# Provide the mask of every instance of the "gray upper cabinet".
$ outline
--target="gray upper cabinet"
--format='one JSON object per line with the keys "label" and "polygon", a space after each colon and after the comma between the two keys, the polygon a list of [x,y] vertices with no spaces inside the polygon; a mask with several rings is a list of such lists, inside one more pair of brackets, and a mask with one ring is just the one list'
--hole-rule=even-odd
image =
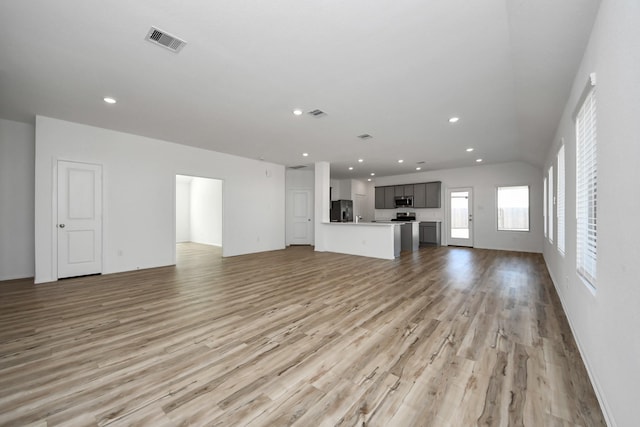
{"label": "gray upper cabinet", "polygon": [[387,209],[394,209],[395,207],[395,187],[393,186],[387,186],[389,187],[384,187],[385,191],[384,200],[384,208]]}
{"label": "gray upper cabinet", "polygon": [[375,209],[385,209],[385,187],[375,187]]}
{"label": "gray upper cabinet", "polygon": [[413,194],[414,199],[413,202],[414,208],[426,208],[426,183],[422,183],[413,185],[414,189]]}
{"label": "gray upper cabinet", "polygon": [[435,182],[412,184],[378,187],[375,188],[375,209],[395,209],[395,197],[406,196],[413,196],[413,208],[441,208],[441,181]]}
{"label": "gray upper cabinet", "polygon": [[431,182],[426,184],[426,208],[441,208],[441,182]]}

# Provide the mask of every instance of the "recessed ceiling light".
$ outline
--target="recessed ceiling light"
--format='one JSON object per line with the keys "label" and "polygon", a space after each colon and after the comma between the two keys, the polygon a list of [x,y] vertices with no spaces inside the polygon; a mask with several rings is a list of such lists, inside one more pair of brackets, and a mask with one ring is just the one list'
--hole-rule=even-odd
{"label": "recessed ceiling light", "polygon": [[416,170],[421,170],[421,167],[416,167]]}
{"label": "recessed ceiling light", "polygon": [[358,162],[361,163],[365,160],[362,159],[358,159]]}
{"label": "recessed ceiling light", "polygon": [[293,112],[294,115],[299,116],[303,114],[303,111],[300,109],[294,109]]}
{"label": "recessed ceiling light", "polygon": [[104,102],[105,102],[109,104],[115,104],[117,102],[116,99],[115,99],[111,97],[105,97],[103,98]]}
{"label": "recessed ceiling light", "polygon": [[478,158],[477,160],[476,158],[476,162],[478,162],[478,163],[483,161],[483,159],[482,158]]}
{"label": "recessed ceiling light", "polygon": [[471,152],[474,151],[474,148],[470,148],[472,147],[466,149],[467,152]]}
{"label": "recessed ceiling light", "polygon": [[366,180],[370,182],[373,180],[370,178],[369,178]]}
{"label": "recessed ceiling light", "polygon": [[347,168],[350,170],[351,170],[355,169],[352,167]]}
{"label": "recessed ceiling light", "polygon": [[374,176],[375,176],[375,173],[372,173],[369,175]]}
{"label": "recessed ceiling light", "polygon": [[301,154],[305,157],[309,156],[309,154],[305,152],[306,153]]}
{"label": "recessed ceiling light", "polygon": [[397,161],[399,162],[397,163],[402,163],[405,161],[401,159]]}
{"label": "recessed ceiling light", "polygon": [[459,117],[451,117],[450,119],[449,117],[449,122],[451,123],[455,123],[459,121]]}

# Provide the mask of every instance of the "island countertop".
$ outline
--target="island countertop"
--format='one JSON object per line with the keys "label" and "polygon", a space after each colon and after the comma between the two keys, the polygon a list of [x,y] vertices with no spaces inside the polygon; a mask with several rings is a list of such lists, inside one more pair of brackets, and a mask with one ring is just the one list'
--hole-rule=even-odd
{"label": "island countertop", "polygon": [[419,223],[415,221],[376,221],[374,222],[326,222],[322,224],[326,229],[324,245],[325,250],[333,252],[387,259],[399,258],[401,250],[415,251],[419,249]]}
{"label": "island countertop", "polygon": [[335,221],[337,222],[326,222],[323,224],[338,225],[358,225],[379,226],[400,225],[404,224],[404,222],[386,221],[388,222],[378,221],[368,222],[364,221],[358,222],[339,222]]}

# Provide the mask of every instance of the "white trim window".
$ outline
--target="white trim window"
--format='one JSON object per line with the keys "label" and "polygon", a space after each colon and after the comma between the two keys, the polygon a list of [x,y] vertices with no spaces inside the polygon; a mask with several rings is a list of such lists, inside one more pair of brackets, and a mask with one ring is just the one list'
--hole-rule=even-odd
{"label": "white trim window", "polygon": [[556,204],[557,218],[557,246],[558,250],[561,254],[565,254],[565,147],[563,143],[557,154],[557,192],[556,190],[557,198]]}
{"label": "white trim window", "polygon": [[498,231],[529,231],[529,186],[509,186],[507,187],[497,187],[497,209]]}
{"label": "white trim window", "polygon": [[590,86],[576,117],[576,209],[577,231],[577,273],[594,288],[596,284],[597,244],[597,147],[595,86]]}
{"label": "white trim window", "polygon": [[547,238],[548,236],[548,229],[547,208],[547,194],[548,184],[547,177],[544,177],[543,186],[543,205],[544,233],[544,237]]}
{"label": "white trim window", "polygon": [[548,209],[548,238],[550,243],[553,243],[554,237],[554,181],[554,167],[550,165],[548,172],[548,181],[549,185],[548,192],[548,199],[547,203]]}

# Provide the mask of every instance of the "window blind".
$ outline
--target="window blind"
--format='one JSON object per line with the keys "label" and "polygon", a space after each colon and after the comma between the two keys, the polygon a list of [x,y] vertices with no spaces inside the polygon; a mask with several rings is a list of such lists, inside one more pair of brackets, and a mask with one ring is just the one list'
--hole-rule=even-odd
{"label": "window blind", "polygon": [[597,179],[596,108],[595,87],[592,87],[585,98],[576,118],[576,208],[577,230],[577,271],[585,280],[595,288],[596,278],[597,232]]}
{"label": "window blind", "polygon": [[554,237],[554,220],[553,222],[554,214],[553,215],[554,209],[553,210],[554,202],[553,204],[554,195],[554,170],[553,166],[550,166],[548,173],[549,186],[548,191],[548,200],[547,204],[548,206],[548,222],[549,226],[548,235],[549,240],[552,244]]}
{"label": "window blind", "polygon": [[565,253],[565,149],[563,144],[559,150],[557,156],[557,175],[558,173],[557,182],[557,192],[556,190],[557,198],[556,208],[557,214],[557,246],[559,251],[563,254]]}
{"label": "window blind", "polygon": [[544,233],[545,239],[548,235],[548,231],[547,214],[547,188],[548,184],[547,179],[545,176],[543,183],[543,209],[544,229]]}

